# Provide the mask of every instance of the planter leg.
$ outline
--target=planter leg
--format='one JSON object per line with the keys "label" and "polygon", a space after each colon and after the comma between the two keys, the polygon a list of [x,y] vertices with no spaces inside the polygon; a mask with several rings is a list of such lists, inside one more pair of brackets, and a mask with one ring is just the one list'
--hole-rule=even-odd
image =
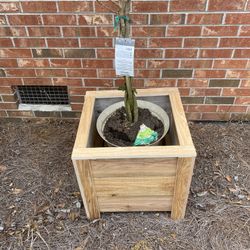
{"label": "planter leg", "polygon": [[100,213],[99,206],[94,188],[93,180],[92,177],[91,166],[89,161],[79,160],[74,160],[73,162],[76,175],[82,198],[87,216],[90,220],[100,218]]}
{"label": "planter leg", "polygon": [[182,219],[184,218],[186,209],[190,186],[192,178],[194,164],[195,158],[178,158],[177,168],[176,179],[175,187],[175,191],[173,199],[171,214],[171,218],[175,220]]}

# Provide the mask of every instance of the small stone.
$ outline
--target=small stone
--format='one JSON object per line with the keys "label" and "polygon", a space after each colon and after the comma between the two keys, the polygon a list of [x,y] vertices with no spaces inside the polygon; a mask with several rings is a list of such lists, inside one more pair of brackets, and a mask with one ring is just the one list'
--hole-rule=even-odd
{"label": "small stone", "polygon": [[235,182],[238,182],[238,176],[234,176],[233,178]]}
{"label": "small stone", "polygon": [[76,206],[79,210],[81,208],[81,204],[78,200],[76,203]]}

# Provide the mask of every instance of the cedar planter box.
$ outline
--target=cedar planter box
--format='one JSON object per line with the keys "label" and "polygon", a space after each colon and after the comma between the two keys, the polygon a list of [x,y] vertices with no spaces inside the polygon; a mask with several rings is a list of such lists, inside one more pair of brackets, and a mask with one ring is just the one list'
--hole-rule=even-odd
{"label": "cedar planter box", "polygon": [[100,212],[108,212],[153,211],[171,211],[171,219],[179,219],[184,218],[196,153],[190,134],[178,90],[177,88],[155,88],[149,89],[138,90],[137,98],[155,103],[162,107],[168,113],[170,120],[170,129],[162,145],[158,146],[122,147],[104,147],[104,143],[96,131],[96,120],[99,114],[108,106],[116,102],[123,100],[123,92],[118,90],[96,91],[87,92],[72,156],[75,171],[80,189],[86,212],[88,219],[100,218]]}

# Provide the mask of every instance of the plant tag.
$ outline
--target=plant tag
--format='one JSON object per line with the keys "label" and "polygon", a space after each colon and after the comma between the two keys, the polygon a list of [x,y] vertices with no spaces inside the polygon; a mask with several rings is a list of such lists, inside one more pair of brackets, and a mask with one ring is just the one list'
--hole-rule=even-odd
{"label": "plant tag", "polygon": [[135,41],[134,39],[126,38],[116,38],[115,45],[115,65],[116,75],[127,76],[134,76],[134,51]]}

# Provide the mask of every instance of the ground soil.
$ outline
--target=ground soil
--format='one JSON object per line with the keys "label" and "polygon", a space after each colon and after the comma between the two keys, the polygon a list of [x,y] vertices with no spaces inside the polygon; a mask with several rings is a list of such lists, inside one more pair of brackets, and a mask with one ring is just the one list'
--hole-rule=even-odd
{"label": "ground soil", "polygon": [[162,122],[156,117],[152,115],[148,109],[144,109],[138,108],[138,121],[132,124],[128,122],[126,115],[125,109],[126,108],[122,107],[115,112],[107,121],[104,127],[104,135],[107,140],[113,144],[119,146],[132,146],[134,143],[137,135],[139,131],[142,124],[144,124],[148,127],[154,131],[158,133],[158,139],[163,135],[164,127]]}
{"label": "ground soil", "polygon": [[168,249],[172,250],[187,249],[203,250],[212,249],[242,250],[250,249],[250,173],[249,169],[250,155],[250,123],[191,123],[190,127],[198,154],[185,219],[179,222],[171,221],[169,213],[103,213],[101,219],[90,222],[86,218],[70,157],[77,129],[77,121],[54,121],[38,120],[26,121],[1,119],[0,125],[0,249],[56,249],[65,250],[72,249],[77,250],[86,249],[90,250],[101,249],[113,250]]}

